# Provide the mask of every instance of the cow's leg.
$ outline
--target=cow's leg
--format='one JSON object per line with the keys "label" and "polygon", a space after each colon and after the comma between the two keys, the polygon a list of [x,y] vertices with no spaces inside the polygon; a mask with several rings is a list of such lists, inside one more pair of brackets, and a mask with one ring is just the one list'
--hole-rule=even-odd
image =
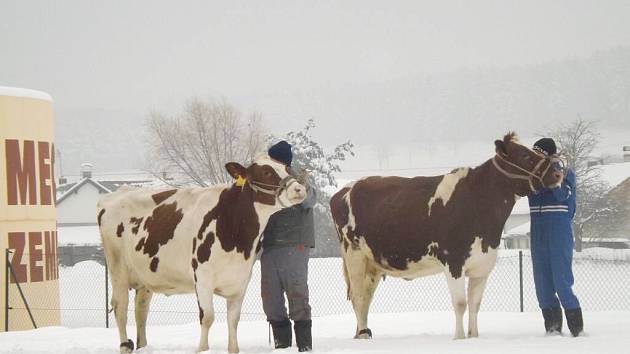
{"label": "cow's leg", "polygon": [[135,314],[137,334],[137,348],[141,348],[147,346],[146,331],[146,323],[151,301],[152,296],[152,292],[144,287],[136,289],[135,302]]}
{"label": "cow's leg", "polygon": [[244,293],[243,293],[227,299],[226,298],[227,309],[228,331],[228,353],[238,353],[239,351],[237,336],[237,331],[238,323],[240,319],[241,308],[244,297]]}
{"label": "cow's leg", "polygon": [[133,342],[127,337],[126,325],[127,323],[128,299],[129,293],[127,284],[123,284],[122,281],[119,281],[112,277],[112,298],[111,303],[116,320],[119,333],[120,343],[120,353],[131,353],[134,348]]}
{"label": "cow's leg", "polygon": [[200,340],[198,348],[198,352],[209,350],[208,336],[209,330],[214,320],[213,295],[213,289],[209,282],[205,282],[200,279],[196,284],[196,289],[199,308],[199,313],[201,328]]}
{"label": "cow's leg", "polygon": [[454,339],[465,339],[463,323],[463,316],[467,306],[465,290],[465,278],[463,274],[456,278],[453,277],[447,268],[446,273],[446,278],[450,293],[452,302],[454,309],[456,320],[455,334]]}
{"label": "cow's leg", "polygon": [[478,324],[477,320],[481,302],[484,290],[487,282],[488,276],[481,277],[469,278],[468,285],[468,307],[469,315],[468,313],[469,320],[468,333],[468,337],[478,337]]}
{"label": "cow's leg", "polygon": [[371,331],[368,327],[368,317],[369,309],[373,296],[375,290],[379,283],[381,274],[374,269],[370,269],[364,256],[351,250],[344,259],[345,264],[348,274],[350,288],[349,293],[357,321],[357,326],[355,336],[356,339],[370,339],[372,335]]}

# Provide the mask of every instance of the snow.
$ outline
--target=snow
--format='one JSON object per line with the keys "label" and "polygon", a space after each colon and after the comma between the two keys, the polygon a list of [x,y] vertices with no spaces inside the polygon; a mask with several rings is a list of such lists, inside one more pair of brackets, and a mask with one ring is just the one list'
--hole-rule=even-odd
{"label": "snow", "polygon": [[70,226],[58,227],[57,231],[58,233],[58,244],[61,245],[75,244],[76,245],[92,245],[96,244],[100,245],[101,243],[99,228],[97,225],[91,225],[89,226]]}
{"label": "snow", "polygon": [[617,163],[604,165],[600,166],[602,179],[608,183],[611,188],[616,186],[620,183],[624,181],[625,179],[630,178],[630,162],[625,162],[623,163]]}
{"label": "snow", "polygon": [[[510,354],[549,353],[628,353],[630,349],[630,337],[626,333],[630,326],[630,312],[585,312],[585,336],[574,338],[567,334],[560,336],[544,336],[542,318],[539,313],[499,313],[481,312],[479,316],[480,338],[453,341],[454,315],[450,312],[417,312],[390,314],[370,314],[370,325],[375,337],[371,340],[353,340],[355,320],[353,315],[338,315],[313,318],[313,341],[315,352],[352,354],[357,353],[448,353],[487,354],[504,353],[509,350]],[[118,353],[119,340],[116,328],[78,328],[51,327],[28,331],[0,333],[1,353]],[[169,326],[148,326],[147,333],[149,346],[138,353],[195,353],[200,331],[197,322],[183,325]],[[268,341],[268,326],[264,320],[239,323],[239,345],[242,353],[287,353],[298,352],[295,347],[283,350],[273,350]],[[227,353],[227,327],[225,323],[215,323],[210,332],[210,353]],[[129,327],[128,332],[135,342],[135,328]]]}
{"label": "snow", "polygon": [[42,100],[51,102],[53,101],[50,95],[44,92],[29,89],[10,87],[0,86],[0,96],[8,96],[30,98]]}

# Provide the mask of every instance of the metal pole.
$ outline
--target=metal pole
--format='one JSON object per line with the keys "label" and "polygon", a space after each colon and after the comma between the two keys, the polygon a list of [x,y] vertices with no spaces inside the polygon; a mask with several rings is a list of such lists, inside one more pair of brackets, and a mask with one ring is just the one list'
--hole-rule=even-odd
{"label": "metal pole", "polygon": [[520,296],[520,312],[524,312],[523,295],[523,254],[522,250],[519,250],[519,281],[520,287],[519,285],[520,292],[519,290]]}
{"label": "metal pole", "polygon": [[37,325],[36,324],[28,303],[21,288],[20,284],[11,264],[7,263],[9,270],[10,268],[11,274],[19,291],[21,297],[24,303],[32,323],[34,328],[37,329]]}
{"label": "metal pole", "polygon": [[9,269],[8,269],[10,249],[9,251],[8,247],[5,251],[5,332],[8,332],[9,324]]}
{"label": "metal pole", "polygon": [[106,328],[109,328],[109,313],[108,309],[109,303],[108,279],[108,271],[107,262],[105,262],[105,296],[105,320]]}

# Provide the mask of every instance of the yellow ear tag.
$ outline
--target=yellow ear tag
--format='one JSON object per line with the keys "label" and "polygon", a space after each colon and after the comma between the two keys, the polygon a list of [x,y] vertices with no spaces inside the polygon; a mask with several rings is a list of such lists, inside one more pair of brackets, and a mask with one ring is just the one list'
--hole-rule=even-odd
{"label": "yellow ear tag", "polygon": [[244,186],[245,182],[246,184],[246,179],[241,176],[239,176],[236,181],[236,186],[240,187]]}

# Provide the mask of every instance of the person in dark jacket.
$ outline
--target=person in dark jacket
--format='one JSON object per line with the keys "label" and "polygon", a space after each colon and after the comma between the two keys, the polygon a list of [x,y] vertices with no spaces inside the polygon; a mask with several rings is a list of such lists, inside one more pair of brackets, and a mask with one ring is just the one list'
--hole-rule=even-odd
{"label": "person in dark jacket", "polygon": [[[572,261],[574,240],[572,230],[572,222],[576,207],[576,186],[575,173],[570,169],[566,169],[564,178],[560,186],[550,189],[544,189],[538,193],[531,194],[528,198],[530,207],[531,225],[531,254],[533,265],[534,280],[538,302],[543,315],[545,328],[548,333],[561,333],[563,320],[561,305],[564,309],[569,329],[573,336],[577,336],[583,331],[583,324],[582,313],[578,299],[572,290],[574,279],[572,269]],[[554,140],[550,138],[542,138],[535,143],[532,149],[547,156],[557,155],[557,149]],[[557,162],[553,167],[562,170]]]}
{"label": "person in dark jacket", "polygon": [[[275,348],[286,348],[292,346],[291,318],[294,322],[296,342],[299,352],[312,351],[311,318],[311,308],[309,304],[309,294],[307,281],[308,271],[309,249],[315,247],[314,234],[313,207],[316,201],[315,191],[304,178],[299,181],[307,187],[307,197],[302,203],[279,211],[272,215],[263,233],[261,263],[261,292],[263,303],[263,308],[268,321],[272,326]],[[270,147],[268,152],[270,157],[286,165],[292,175],[297,176],[290,168],[292,160],[291,146],[284,140]],[[284,297],[285,292],[288,301],[289,313],[287,314]]]}

